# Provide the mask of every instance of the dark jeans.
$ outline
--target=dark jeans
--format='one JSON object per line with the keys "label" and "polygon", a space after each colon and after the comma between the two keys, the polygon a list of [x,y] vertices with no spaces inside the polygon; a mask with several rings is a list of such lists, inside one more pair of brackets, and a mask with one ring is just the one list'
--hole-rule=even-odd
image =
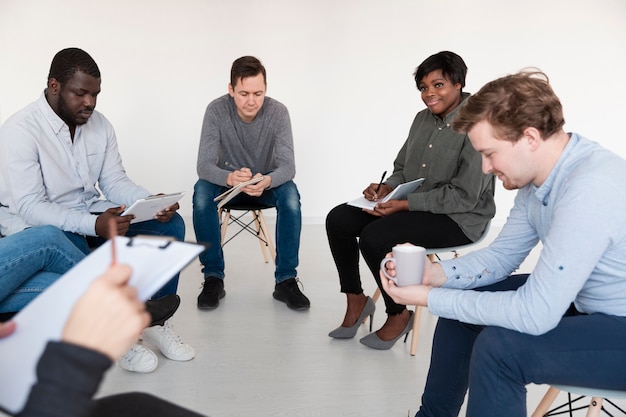
{"label": "dark jeans", "polygon": [[[174,237],[177,241],[183,241],[185,236],[185,226],[184,221],[178,213],[175,213],[173,217],[167,222],[160,222],[156,220],[152,220],[131,224],[126,236],[131,237],[139,235],[164,236]],[[97,247],[106,240],[99,237],[87,237],[69,232],[65,232],[66,236],[82,251],[86,254],[90,254],[90,248]],[[157,299],[170,294],[176,294],[179,277],[178,273],[156,293],[150,299]]]}
{"label": "dark jeans", "polygon": [[[291,180],[279,186],[265,190],[260,197],[252,197],[242,193],[232,199],[231,203],[255,202],[276,207],[277,214],[275,234],[276,238],[276,260],[275,281],[278,283],[297,276],[297,271],[301,230],[301,209],[300,196],[296,184]],[[221,243],[221,233],[217,207],[217,203],[212,199],[229,189],[200,179],[195,183],[193,199],[193,223],[197,241],[208,244],[208,249],[200,254],[199,259],[203,266],[202,272],[205,278],[210,276],[224,279],[224,258]]]}
{"label": "dark jeans", "polygon": [[[425,417],[457,417],[469,385],[467,417],[527,417],[525,385],[530,383],[541,384],[565,384],[607,389],[626,390],[626,318],[599,314],[583,315],[570,308],[556,328],[542,335],[534,336],[498,327],[471,325],[454,320],[439,318],[433,340],[431,361],[421,407],[416,416]],[[525,282],[528,275],[514,275],[499,283],[478,289],[482,291],[496,291],[515,290]]]}
{"label": "dark jeans", "polygon": [[391,315],[401,313],[406,307],[394,302],[382,289],[378,272],[381,261],[394,245],[407,242],[428,248],[438,248],[471,243],[455,222],[446,215],[412,211],[396,213],[386,217],[379,217],[371,215],[358,208],[343,204],[331,209],[326,219],[326,229],[330,248],[339,276],[341,292],[357,294],[363,293],[359,269],[359,250],[381,290],[386,306],[387,313]]}

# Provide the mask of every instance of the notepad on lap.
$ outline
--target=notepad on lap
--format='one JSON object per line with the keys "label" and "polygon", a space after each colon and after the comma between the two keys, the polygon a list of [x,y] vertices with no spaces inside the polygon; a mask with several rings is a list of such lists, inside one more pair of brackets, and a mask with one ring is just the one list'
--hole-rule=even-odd
{"label": "notepad on lap", "polygon": [[227,203],[240,193],[245,186],[255,184],[263,180],[264,176],[260,176],[251,179],[247,181],[240,183],[234,187],[231,188],[225,192],[214,198],[214,202],[219,201],[218,205],[218,209],[220,209]]}
{"label": "notepad on lap", "polygon": [[400,184],[381,200],[377,201],[371,201],[362,196],[348,202],[346,204],[356,207],[373,210],[379,202],[386,202],[392,200],[406,200],[409,194],[413,192],[425,179],[421,178],[401,184]]}
{"label": "notepad on lap", "polygon": [[122,216],[131,214],[135,215],[135,217],[130,224],[154,219],[154,217],[157,213],[179,201],[185,193],[183,192],[176,193],[152,196],[138,200],[129,207],[121,214]]}
{"label": "notepad on lap", "polygon": [[[76,265],[30,303],[12,319],[18,324],[13,334],[0,340],[0,358],[2,358],[2,368],[0,372],[0,408],[16,415],[24,407],[32,386],[36,381],[36,366],[47,342],[60,340],[65,323],[76,301],[81,297],[93,280],[105,272],[111,263],[112,253],[110,240],[108,241]],[[131,266],[133,272],[129,284],[137,289],[139,300],[146,301],[205,248],[203,246],[175,241],[167,238],[137,236],[133,238],[116,237],[117,262]]]}

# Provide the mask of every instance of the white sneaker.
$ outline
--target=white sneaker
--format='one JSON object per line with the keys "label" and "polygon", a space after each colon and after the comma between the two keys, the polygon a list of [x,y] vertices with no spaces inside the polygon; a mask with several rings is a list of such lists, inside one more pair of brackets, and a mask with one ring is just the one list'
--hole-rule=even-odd
{"label": "white sneaker", "polygon": [[173,326],[168,319],[163,326],[157,325],[144,329],[142,335],[143,340],[148,342],[156,347],[158,347],[164,356],[172,360],[181,361],[188,361],[195,357],[195,349],[186,343],[183,343],[180,337],[174,331]]}
{"label": "white sneaker", "polygon": [[132,372],[147,373],[154,371],[157,367],[158,361],[156,354],[149,349],[139,344],[135,343],[131,347],[120,359],[118,363],[124,369]]}

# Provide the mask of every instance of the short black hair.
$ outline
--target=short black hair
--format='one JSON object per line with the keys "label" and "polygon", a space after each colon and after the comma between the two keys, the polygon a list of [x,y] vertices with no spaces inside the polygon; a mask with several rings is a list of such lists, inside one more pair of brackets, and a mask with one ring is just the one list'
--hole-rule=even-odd
{"label": "short black hair", "polygon": [[90,55],[82,49],[76,48],[67,48],[58,52],[54,57],[52,61],[48,77],[48,81],[53,78],[62,84],[71,79],[76,71],[80,71],[96,78],[100,78],[100,71],[96,63]]}
{"label": "short black hair", "polygon": [[266,71],[260,60],[252,56],[243,56],[234,61],[231,68],[230,83],[233,88],[234,88],[238,80],[259,75],[262,74],[264,79],[264,83],[267,84]]}
{"label": "short black hair", "polygon": [[422,62],[416,69],[414,74],[416,85],[419,90],[419,84],[424,77],[431,72],[437,70],[441,70],[444,76],[448,77],[454,84],[461,83],[461,90],[465,85],[465,80],[467,72],[467,67],[461,56],[449,51],[442,51],[433,55],[432,55]]}

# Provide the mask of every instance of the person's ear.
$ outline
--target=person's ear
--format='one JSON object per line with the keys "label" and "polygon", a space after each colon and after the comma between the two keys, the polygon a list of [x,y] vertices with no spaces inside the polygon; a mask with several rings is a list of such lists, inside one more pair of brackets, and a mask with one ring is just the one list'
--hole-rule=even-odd
{"label": "person's ear", "polygon": [[543,141],[541,134],[536,128],[532,127],[527,127],[523,132],[524,141],[526,140],[531,150],[535,150],[539,148]]}
{"label": "person's ear", "polygon": [[230,96],[233,97],[234,97],[234,89],[230,82],[228,85],[228,91]]}
{"label": "person's ear", "polygon": [[48,86],[48,91],[52,94],[56,95],[60,92],[61,84],[54,78],[50,78],[48,81],[47,88]]}

